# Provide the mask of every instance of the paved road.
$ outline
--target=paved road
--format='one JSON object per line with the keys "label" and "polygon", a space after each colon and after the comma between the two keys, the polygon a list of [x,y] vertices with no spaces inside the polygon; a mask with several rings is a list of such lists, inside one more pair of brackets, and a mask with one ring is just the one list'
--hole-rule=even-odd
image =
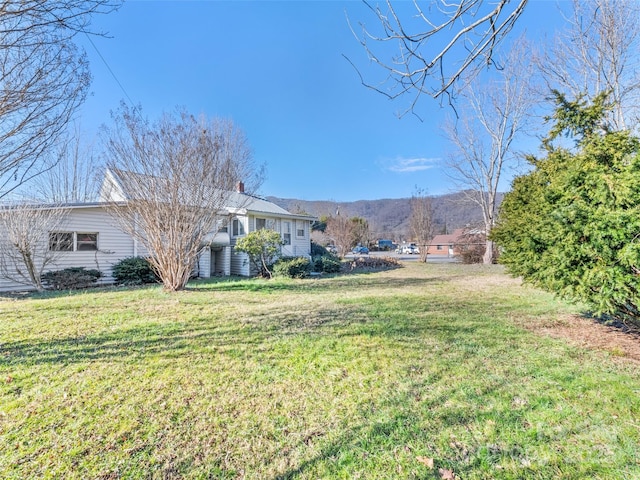
{"label": "paved road", "polygon": [[[372,252],[368,255],[372,256],[391,257],[396,258],[401,261],[419,261],[420,256],[416,254],[411,255],[409,254],[400,254],[393,252]],[[445,256],[429,255],[427,259],[427,263],[453,263],[457,262],[457,259],[450,257]],[[355,256],[350,253],[346,255],[346,258],[352,258]]]}

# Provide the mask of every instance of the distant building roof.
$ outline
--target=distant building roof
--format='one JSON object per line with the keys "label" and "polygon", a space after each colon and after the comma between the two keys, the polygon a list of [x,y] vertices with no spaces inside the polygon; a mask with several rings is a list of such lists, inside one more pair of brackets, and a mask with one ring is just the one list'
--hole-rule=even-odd
{"label": "distant building roof", "polygon": [[464,229],[456,229],[450,234],[442,234],[434,236],[430,243],[433,245],[444,245],[455,244],[462,235],[463,235]]}

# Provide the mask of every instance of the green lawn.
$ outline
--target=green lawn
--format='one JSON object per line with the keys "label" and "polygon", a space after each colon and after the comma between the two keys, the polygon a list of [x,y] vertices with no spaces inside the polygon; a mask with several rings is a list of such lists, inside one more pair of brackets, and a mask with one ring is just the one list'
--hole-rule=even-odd
{"label": "green lawn", "polygon": [[552,323],[578,310],[504,276],[500,267],[414,264],[393,271],[304,280],[222,280],[192,284],[190,290],[170,295],[158,288],[112,289],[19,298],[0,298],[0,478],[151,478],[344,479],[439,478],[484,479],[640,478],[640,365],[605,352],[588,350],[526,330],[522,325]]}

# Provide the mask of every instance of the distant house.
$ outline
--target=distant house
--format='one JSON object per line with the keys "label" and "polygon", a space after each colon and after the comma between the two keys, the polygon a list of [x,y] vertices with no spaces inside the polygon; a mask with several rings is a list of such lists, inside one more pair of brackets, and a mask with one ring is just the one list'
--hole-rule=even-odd
{"label": "distant house", "polygon": [[485,246],[486,239],[484,231],[476,228],[462,228],[454,230],[451,234],[443,234],[434,236],[429,245],[428,254],[433,256],[460,257],[472,254],[482,256]]}
{"label": "distant house", "polygon": [[[41,240],[45,248],[59,249],[55,264],[49,266],[47,270],[57,270],[69,267],[82,267],[100,270],[103,274],[102,283],[113,283],[112,266],[123,258],[148,254],[140,243],[120,229],[108,212],[107,206],[115,202],[127,202],[116,176],[107,171],[101,190],[99,202],[57,205],[50,208],[64,208],[69,212],[63,223],[54,231],[40,232]],[[249,232],[263,228],[273,229],[281,234],[284,244],[282,248],[282,256],[310,256],[310,245],[311,224],[316,218],[302,214],[293,214],[267,200],[246,194],[241,190],[231,194],[229,204],[223,208],[217,230],[210,232],[199,256],[195,271],[199,278],[226,275],[250,276],[252,272],[246,254],[234,252],[233,248],[238,240]],[[0,277],[0,291],[23,290],[29,287]]]}
{"label": "distant house", "polygon": [[440,256],[453,257],[458,253],[456,247],[460,242],[460,240],[464,233],[464,229],[456,229],[450,234],[442,234],[434,236],[430,243],[428,250],[428,255],[435,256]]}

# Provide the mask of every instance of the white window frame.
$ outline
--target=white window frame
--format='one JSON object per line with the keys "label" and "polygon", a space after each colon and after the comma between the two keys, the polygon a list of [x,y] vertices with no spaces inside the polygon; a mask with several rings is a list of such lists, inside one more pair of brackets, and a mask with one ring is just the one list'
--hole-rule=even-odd
{"label": "white window frame", "polygon": [[[74,232],[75,242],[75,251],[98,251],[98,236],[99,238],[98,232]],[[95,236],[95,240],[80,240],[78,236],[85,235]],[[81,246],[88,247],[95,245],[95,248],[81,248]]]}
{"label": "white window frame", "polygon": [[291,245],[291,222],[289,221],[283,221],[282,224],[282,236],[283,242],[285,246],[290,245]]}
{"label": "white window frame", "polygon": [[[306,231],[307,231],[306,227],[306,223],[305,221],[297,220],[296,223],[296,238],[306,238]],[[302,232],[302,235],[300,235],[300,232]]]}
{"label": "white window frame", "polygon": [[232,236],[235,237],[241,237],[246,235],[246,229],[244,223],[244,221],[239,218],[234,218],[232,221]]}

